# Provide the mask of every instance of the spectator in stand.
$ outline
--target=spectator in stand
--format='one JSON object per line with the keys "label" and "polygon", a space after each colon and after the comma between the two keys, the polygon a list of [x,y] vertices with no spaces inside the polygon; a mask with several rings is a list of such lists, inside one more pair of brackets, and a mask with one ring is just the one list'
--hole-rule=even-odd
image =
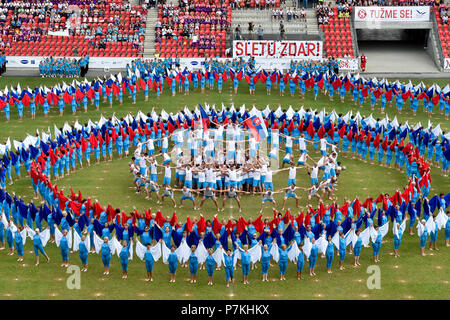
{"label": "spectator in stand", "polygon": [[279,32],[280,30],[280,40],[284,40],[286,39],[285,34],[285,30],[284,26],[283,21],[280,21]]}
{"label": "spectator in stand", "polygon": [[328,5],[317,5],[316,8],[316,14],[319,26],[321,24],[328,24],[329,22],[329,17],[333,15],[333,9]]}
{"label": "spectator in stand", "polygon": [[300,19],[307,21],[306,20],[306,11],[305,7],[302,7],[301,11],[300,12]]}
{"label": "spectator in stand", "polygon": [[241,29],[239,24],[235,29],[235,36],[236,40],[241,40]]}
{"label": "spectator in stand", "polygon": [[291,8],[288,8],[286,12],[287,17],[287,21],[289,22],[292,20],[293,14],[293,10],[292,12]]}
{"label": "spectator in stand", "polygon": [[264,31],[261,25],[260,24],[257,30],[258,41],[259,40],[263,40]]}
{"label": "spectator in stand", "polygon": [[193,48],[197,47],[198,37],[197,35],[193,35],[192,38],[192,48]]}
{"label": "spectator in stand", "polygon": [[344,3],[345,4],[339,4],[337,9],[338,13],[338,18],[349,18],[351,13],[350,6],[348,4]]}
{"label": "spectator in stand", "polygon": [[248,25],[249,40],[254,40],[254,26],[253,22],[249,22]]}
{"label": "spectator in stand", "polygon": [[446,13],[442,18],[442,23],[444,24],[448,24],[448,17]]}
{"label": "spectator in stand", "polygon": [[439,14],[442,19],[444,15],[448,15],[448,8],[443,6],[440,6],[439,9]]}
{"label": "spectator in stand", "polygon": [[[170,27],[174,34],[178,33],[186,38],[192,38],[192,34],[200,34],[200,25],[209,25],[212,32],[219,31],[224,31],[228,30],[230,25],[227,20],[227,7],[224,3],[221,7],[217,7],[214,5],[210,5],[209,2],[196,4],[192,2],[182,1],[177,5],[165,3],[158,6],[162,13],[162,21],[158,20],[160,26],[156,26],[155,31],[155,35],[157,39],[163,38],[167,35],[167,31]],[[162,32],[165,27],[166,33]],[[159,28],[161,28],[161,35],[159,32]]]}

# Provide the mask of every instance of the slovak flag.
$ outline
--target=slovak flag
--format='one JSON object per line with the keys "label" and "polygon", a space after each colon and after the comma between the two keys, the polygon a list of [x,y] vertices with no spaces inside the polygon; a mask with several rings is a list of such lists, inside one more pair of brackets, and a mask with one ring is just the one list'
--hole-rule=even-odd
{"label": "slovak flag", "polygon": [[265,124],[260,117],[259,117],[255,115],[245,120],[244,123],[249,129],[251,133],[258,143],[261,139],[268,137],[268,133]]}

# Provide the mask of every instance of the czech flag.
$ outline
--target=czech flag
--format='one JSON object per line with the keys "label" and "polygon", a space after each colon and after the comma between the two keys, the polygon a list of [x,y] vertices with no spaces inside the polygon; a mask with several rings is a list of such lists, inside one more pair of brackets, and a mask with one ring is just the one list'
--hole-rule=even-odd
{"label": "czech flag", "polygon": [[264,123],[261,118],[254,115],[254,116],[251,117],[245,120],[244,123],[249,129],[251,133],[258,143],[261,139],[267,138],[268,134],[267,129]]}
{"label": "czech flag", "polygon": [[200,106],[200,111],[201,119],[203,127],[204,132],[207,132],[210,122],[209,116],[208,115],[201,105]]}

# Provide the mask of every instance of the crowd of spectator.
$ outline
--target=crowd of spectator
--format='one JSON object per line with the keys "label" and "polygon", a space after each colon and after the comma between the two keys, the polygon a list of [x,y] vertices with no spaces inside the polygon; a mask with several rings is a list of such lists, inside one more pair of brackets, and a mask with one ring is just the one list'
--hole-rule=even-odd
{"label": "crowd of spectator", "polygon": [[[280,3],[285,3],[285,0],[230,0],[230,6],[234,9],[244,9],[251,8],[266,9],[270,9],[276,7],[280,7]],[[295,7],[296,2],[297,1],[292,1],[292,2]]]}
{"label": "crowd of spectator", "polygon": [[[3,40],[2,47],[7,47],[11,45],[11,41],[40,41],[41,37],[50,31],[59,30],[59,24],[67,18],[68,13],[65,7],[55,9],[50,1],[35,2],[27,1],[17,1],[5,2],[3,1],[0,5],[0,32],[2,39],[6,39],[11,34],[10,40]],[[46,18],[51,22],[49,28],[45,29],[41,27],[44,22],[46,22]]]}
{"label": "crowd of spectator", "polygon": [[147,9],[151,8],[156,7],[157,3],[157,1],[155,0],[139,0],[139,5],[143,6],[146,10]]}
{"label": "crowd of spectator", "polygon": [[319,26],[320,25],[324,24],[325,25],[329,24],[329,20],[334,16],[334,12],[332,6],[331,8],[330,4],[325,4],[327,5],[317,5],[316,8],[316,14],[318,22]]}
{"label": "crowd of spectator", "polygon": [[286,8],[288,9],[284,11],[283,8],[277,8],[272,10],[272,18],[282,20],[286,19],[288,22],[292,20],[306,20],[306,10],[304,7],[300,9],[298,9],[294,7],[290,8]]}
{"label": "crowd of spectator", "polygon": [[[89,44],[95,48],[104,49],[107,42],[129,42],[133,43],[133,49],[142,49],[142,44],[139,39],[145,35],[146,28],[147,10],[143,7],[134,7],[128,2],[120,4],[112,3],[105,1],[98,1],[103,3],[93,6],[89,6],[89,8],[84,8],[72,16],[72,20],[80,23],[71,23],[69,30],[70,35],[76,35],[83,36],[87,39],[90,39]],[[131,19],[127,24],[128,30],[125,26],[122,20],[122,14],[129,11]],[[104,8],[109,5],[110,13],[108,17],[104,15]]]}
{"label": "crowd of spectator", "polygon": [[[161,39],[168,39],[182,37],[192,39],[195,35],[199,36],[202,25],[209,25],[209,29],[211,33],[228,30],[230,25],[228,19],[227,7],[224,3],[221,7],[217,7],[213,1],[206,1],[202,3],[198,3],[190,2],[186,0],[181,0],[177,6],[169,3],[160,4],[159,8],[162,13],[162,17],[155,23],[155,34],[156,42],[161,42]],[[211,45],[211,41],[206,41]]]}
{"label": "crowd of spectator", "polygon": [[440,6],[439,9],[439,15],[442,20],[443,25],[444,24],[448,24],[448,18],[450,11],[450,7],[446,6]]}
{"label": "crowd of spectator", "polygon": [[349,4],[345,3],[341,3],[337,5],[338,18],[349,18],[351,13],[351,7]]}
{"label": "crowd of spectator", "polygon": [[[275,0],[265,0],[267,1],[259,0],[255,0],[254,2],[254,6],[258,8],[271,7],[275,7]],[[252,1],[250,0],[235,0],[234,3],[234,7],[243,9],[244,8],[250,8],[252,3]]]}
{"label": "crowd of spectator", "polygon": [[200,49],[206,49],[215,48],[216,46],[216,41],[215,36],[207,35],[199,35],[201,36],[194,35],[192,39],[192,46],[193,48],[197,47]]}
{"label": "crowd of spectator", "polygon": [[[129,1],[87,0],[52,0],[8,1],[2,0],[0,4],[0,34],[2,47],[11,47],[11,44],[19,41],[40,42],[44,36],[60,35],[65,36],[80,36],[89,40],[89,46],[96,48],[105,48],[107,42],[124,42],[133,43],[133,48],[141,48],[145,31],[147,11],[145,7],[139,6],[132,6]],[[124,21],[126,15],[128,20]]]}

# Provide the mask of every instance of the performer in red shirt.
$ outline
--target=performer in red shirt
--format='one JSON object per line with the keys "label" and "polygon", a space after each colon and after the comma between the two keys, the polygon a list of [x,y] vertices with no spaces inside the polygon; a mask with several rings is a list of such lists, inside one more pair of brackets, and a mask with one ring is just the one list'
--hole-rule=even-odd
{"label": "performer in red shirt", "polygon": [[363,54],[360,59],[361,59],[361,68],[363,72],[365,71],[367,60],[366,56]]}

